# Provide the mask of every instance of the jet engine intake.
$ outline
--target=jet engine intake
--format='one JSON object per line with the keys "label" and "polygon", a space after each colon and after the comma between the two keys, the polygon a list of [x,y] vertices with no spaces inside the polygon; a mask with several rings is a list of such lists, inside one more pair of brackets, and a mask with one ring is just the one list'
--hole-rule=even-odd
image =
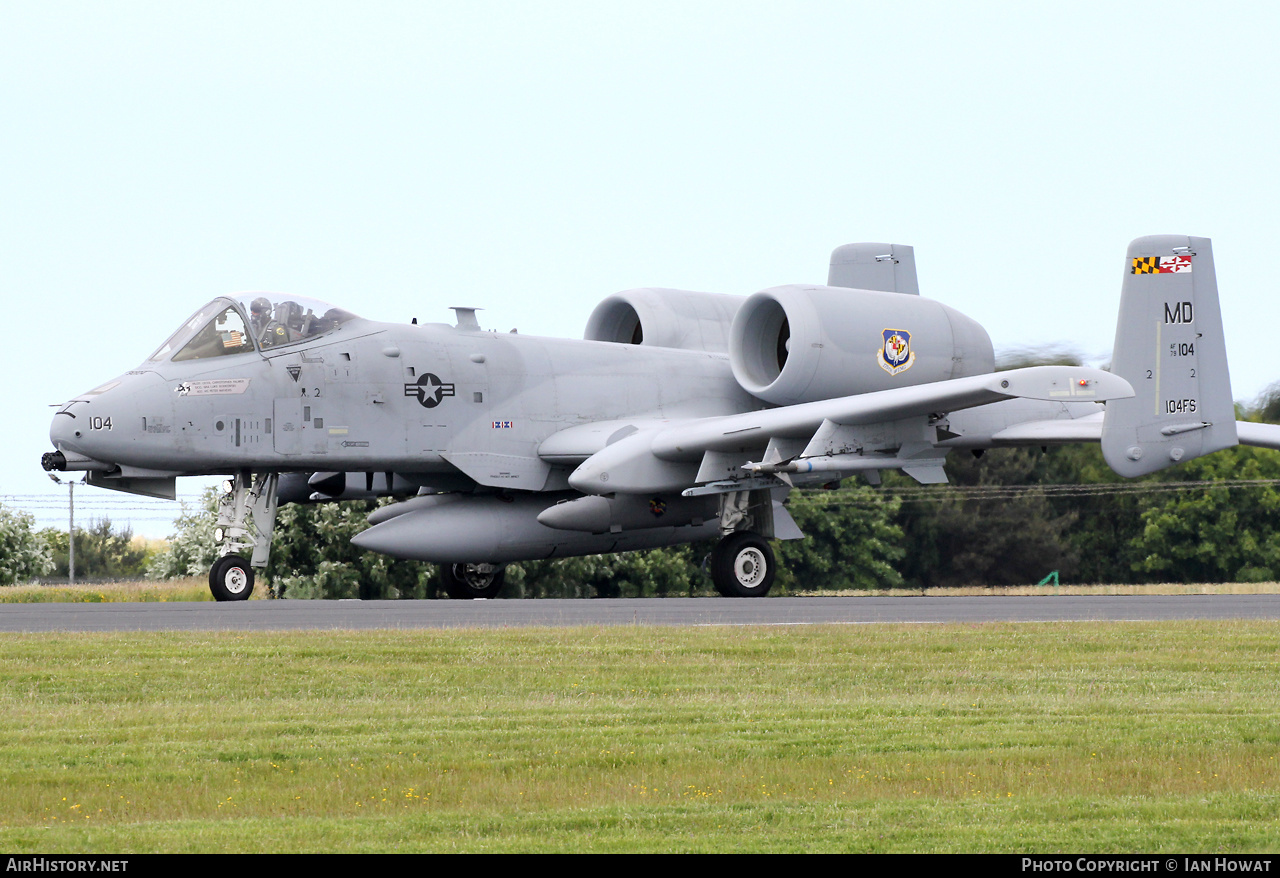
{"label": "jet engine intake", "polygon": [[740,296],[657,288],[641,288],[618,293],[605,298],[589,316],[584,338],[588,340],[724,353],[728,349],[728,335],[735,313],[744,300]]}
{"label": "jet engine intake", "polygon": [[776,405],[789,405],[989,373],[994,369],[993,347],[987,333],[977,322],[934,300],[894,293],[819,286],[790,285],[764,290],[748,297],[735,316],[730,332],[729,351],[732,370],[741,387],[758,398]]}

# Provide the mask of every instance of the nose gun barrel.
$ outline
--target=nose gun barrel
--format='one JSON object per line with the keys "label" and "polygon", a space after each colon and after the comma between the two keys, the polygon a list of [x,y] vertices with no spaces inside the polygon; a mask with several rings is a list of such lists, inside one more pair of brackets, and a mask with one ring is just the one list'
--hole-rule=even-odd
{"label": "nose gun barrel", "polygon": [[41,463],[44,470],[48,472],[59,471],[110,471],[115,467],[111,464],[75,454],[68,455],[61,451],[47,452],[42,456]]}

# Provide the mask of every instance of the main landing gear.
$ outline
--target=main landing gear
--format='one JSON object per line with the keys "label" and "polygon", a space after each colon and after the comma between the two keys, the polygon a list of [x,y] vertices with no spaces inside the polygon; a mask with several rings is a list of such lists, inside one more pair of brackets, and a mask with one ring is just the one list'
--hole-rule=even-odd
{"label": "main landing gear", "polygon": [[264,568],[268,560],[277,507],[278,473],[266,473],[255,475],[243,470],[224,483],[214,536],[219,556],[210,570],[209,580],[212,596],[218,601],[248,600],[254,588],[254,568]]}
{"label": "main landing gear", "polygon": [[767,595],[775,578],[776,567],[774,555],[767,541],[758,534],[747,531],[737,531],[721,539],[712,551],[710,563],[710,571],[714,587],[722,595],[728,597],[759,597]]}
{"label": "main landing gear", "polygon": [[505,566],[483,563],[467,564],[444,564],[440,569],[443,587],[450,598],[463,600],[467,599],[496,598],[503,588],[505,581]]}
{"label": "main landing gear", "polygon": [[709,570],[715,590],[725,597],[762,597],[767,595],[774,581],[776,570],[775,556],[763,534],[773,534],[772,494],[767,490],[733,491],[721,495],[720,520],[723,536],[712,551]]}

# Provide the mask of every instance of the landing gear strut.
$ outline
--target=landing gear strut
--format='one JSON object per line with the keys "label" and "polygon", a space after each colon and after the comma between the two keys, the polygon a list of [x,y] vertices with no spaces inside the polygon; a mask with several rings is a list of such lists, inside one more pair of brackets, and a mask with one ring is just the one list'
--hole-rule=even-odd
{"label": "landing gear strut", "polygon": [[440,569],[443,587],[450,598],[462,600],[484,598],[496,598],[503,588],[505,581],[505,566],[485,563],[463,564],[442,565]]}
{"label": "landing gear strut", "polygon": [[223,493],[219,501],[218,518],[214,534],[219,557],[211,569],[209,578],[211,591],[216,601],[248,600],[252,592],[255,580],[253,569],[265,567],[268,561],[277,507],[278,472],[254,475],[247,471],[241,471],[225,483]]}
{"label": "landing gear strut", "polygon": [[723,536],[712,551],[710,562],[710,572],[714,588],[722,595],[728,597],[764,597],[770,589],[776,574],[775,556],[762,533],[773,535],[772,497],[768,490],[732,491],[721,495],[720,519]]}

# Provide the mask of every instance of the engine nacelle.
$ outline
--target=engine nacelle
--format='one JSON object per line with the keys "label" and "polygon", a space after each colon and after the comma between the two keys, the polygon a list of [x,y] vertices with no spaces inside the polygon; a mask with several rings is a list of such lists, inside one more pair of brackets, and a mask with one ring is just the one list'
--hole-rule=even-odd
{"label": "engine nacelle", "polygon": [[740,385],[755,397],[781,406],[989,373],[994,369],[993,347],[985,330],[975,321],[933,300],[894,293],[821,286],[793,285],[766,289],[747,298],[737,313],[731,329],[729,352],[733,372]]}
{"label": "engine nacelle", "polygon": [[739,296],[659,288],[640,288],[617,293],[604,299],[589,316],[584,337],[589,340],[725,353],[729,348],[729,332],[735,314],[745,299]]}

